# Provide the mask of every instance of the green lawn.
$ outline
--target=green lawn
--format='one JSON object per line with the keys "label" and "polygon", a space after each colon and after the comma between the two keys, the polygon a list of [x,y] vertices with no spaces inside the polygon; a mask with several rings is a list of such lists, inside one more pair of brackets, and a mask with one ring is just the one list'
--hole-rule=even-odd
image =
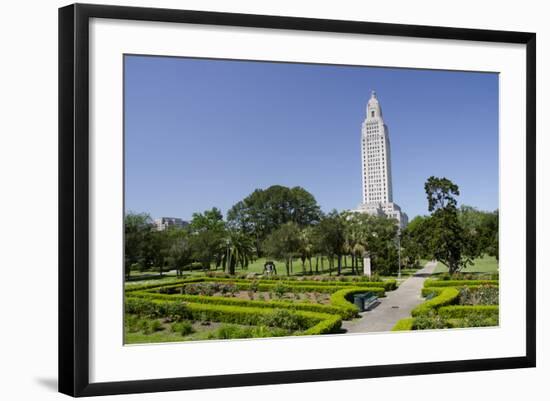
{"label": "green lawn", "polygon": [[[262,274],[267,258],[260,258],[249,264],[248,268],[244,269],[239,266],[236,269],[236,274],[257,273]],[[155,280],[160,279],[159,274],[154,272],[145,272],[131,271],[131,277],[133,282],[144,280]],[[329,267],[328,258],[324,257],[322,263],[319,259],[319,273],[315,273],[315,258],[312,259],[312,271],[314,275],[329,275]],[[299,276],[303,275],[303,269],[301,259],[295,259],[293,262],[293,270],[290,275]],[[351,275],[351,257],[346,258],[342,258],[342,275]],[[286,275],[286,269],[284,261],[280,261],[269,259],[274,261],[278,275],[282,276]],[[204,271],[200,270],[194,270],[192,271],[184,271],[184,276],[200,276],[204,275]],[[164,272],[163,277],[176,277],[175,272]],[[334,267],[332,271],[333,276],[337,271],[337,260],[335,257],[334,262]],[[306,274],[309,274],[309,262],[306,260],[305,267]],[[221,267],[216,269],[213,264],[210,270],[212,272],[216,271],[221,272]],[[362,267],[359,267],[359,271],[362,272]],[[346,261],[348,266],[344,266]]]}
{"label": "green lawn", "polygon": [[[470,266],[461,270],[461,272],[466,273],[489,273],[498,272],[498,262],[495,257],[485,255],[482,257],[474,260],[474,264]],[[434,274],[448,272],[448,268],[439,262],[438,261]]]}

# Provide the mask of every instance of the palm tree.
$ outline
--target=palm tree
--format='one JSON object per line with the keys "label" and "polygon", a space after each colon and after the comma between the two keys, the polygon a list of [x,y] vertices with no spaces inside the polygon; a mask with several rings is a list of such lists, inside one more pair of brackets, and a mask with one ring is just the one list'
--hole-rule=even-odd
{"label": "palm tree", "polygon": [[222,259],[222,264],[227,271],[234,276],[236,267],[239,263],[243,269],[247,268],[250,261],[255,251],[252,238],[240,231],[234,230],[230,230],[226,238],[226,244],[227,248]]}
{"label": "palm tree", "polygon": [[305,261],[309,260],[310,275],[312,272],[312,268],[311,259],[313,255],[314,246],[313,241],[313,231],[312,227],[306,227],[300,231],[299,236],[299,244],[298,253],[302,261],[302,269],[304,276],[306,272],[305,265]]}
{"label": "palm tree", "polygon": [[345,228],[345,238],[346,250],[351,254],[352,262],[352,273],[358,274],[359,270],[358,262],[362,257],[368,248],[369,237],[370,233],[370,216],[362,213],[348,212],[344,214]]}

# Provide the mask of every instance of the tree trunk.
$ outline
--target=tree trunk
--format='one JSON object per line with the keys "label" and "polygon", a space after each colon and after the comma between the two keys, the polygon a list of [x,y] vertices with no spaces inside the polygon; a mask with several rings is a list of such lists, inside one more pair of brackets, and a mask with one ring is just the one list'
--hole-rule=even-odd
{"label": "tree trunk", "polygon": [[319,256],[316,256],[316,262],[315,271],[317,275],[319,272]]}
{"label": "tree trunk", "polygon": [[337,259],[338,263],[338,268],[337,272],[339,272],[336,274],[341,275],[342,259],[342,255],[339,254]]}
{"label": "tree trunk", "polygon": [[288,277],[290,274],[290,258],[286,258],[288,259],[285,259],[285,264],[287,275]]}

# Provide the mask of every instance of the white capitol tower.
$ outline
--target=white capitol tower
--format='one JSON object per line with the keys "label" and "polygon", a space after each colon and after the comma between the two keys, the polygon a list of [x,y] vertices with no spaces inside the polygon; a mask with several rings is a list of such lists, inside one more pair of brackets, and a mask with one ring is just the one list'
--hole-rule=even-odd
{"label": "white capitol tower", "polygon": [[382,216],[385,215],[398,221],[401,228],[405,227],[408,222],[408,217],[397,204],[393,203],[391,164],[391,154],[388,128],[383,119],[382,110],[375,91],[372,91],[371,96],[367,104],[366,117],[362,125],[361,145],[362,157],[362,194],[363,200],[356,211]]}

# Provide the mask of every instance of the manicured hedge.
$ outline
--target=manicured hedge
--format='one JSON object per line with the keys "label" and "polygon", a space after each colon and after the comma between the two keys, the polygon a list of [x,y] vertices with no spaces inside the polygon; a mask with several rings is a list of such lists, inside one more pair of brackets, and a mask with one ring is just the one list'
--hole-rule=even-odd
{"label": "manicured hedge", "polygon": [[434,295],[438,295],[447,287],[424,287],[423,289],[422,287],[421,293],[422,297],[429,297],[427,296],[434,294]]}
{"label": "manicured hedge", "polygon": [[[287,282],[281,281],[277,283],[268,283],[264,282],[257,282],[255,288],[257,291],[268,292],[273,290],[278,286],[282,285],[288,287],[289,292],[306,292],[333,293],[342,289],[353,288],[363,288],[363,291],[369,291],[376,292],[377,295],[381,297],[385,296],[384,288],[371,286],[348,286],[334,285],[304,284],[301,282]],[[207,280],[204,282],[216,282],[229,284],[233,284],[239,291],[245,291],[250,289],[252,281],[228,280]],[[188,283],[193,283],[190,281],[187,282],[146,288],[148,290],[160,289],[162,288],[167,290],[176,289]]]}
{"label": "manicured hedge", "polygon": [[459,294],[459,290],[453,287],[449,287],[443,289],[437,296],[421,304],[415,308],[411,311],[411,315],[414,317],[422,315],[427,314],[443,306],[450,305],[458,301]]}
{"label": "manicured hedge", "polygon": [[338,331],[341,327],[342,320],[340,316],[336,315],[329,315],[324,319],[322,320],[314,326],[310,328],[303,332],[303,335],[314,335],[334,333]]}
{"label": "manicured hedge", "polygon": [[332,294],[330,299],[331,301],[331,305],[336,306],[346,311],[346,315],[343,317],[346,319],[356,316],[358,312],[358,308],[353,304],[353,295],[361,293],[370,292],[379,297],[384,295],[384,288],[350,288],[348,289],[342,289]]}
{"label": "manicured hedge", "polygon": [[[275,315],[281,309],[250,307],[173,302],[135,298],[126,298],[125,312],[156,317],[169,316],[176,316],[183,319],[202,320],[208,320],[227,323],[231,323],[249,325],[257,325],[263,320]],[[341,316],[323,313],[304,311],[288,311],[292,314],[299,317],[305,330],[302,334],[324,334],[330,332],[337,331],[341,325]]]}
{"label": "manicured hedge", "polygon": [[472,316],[484,318],[494,318],[498,319],[499,313],[499,305],[477,305],[473,306],[469,305],[454,305],[452,306],[445,306],[438,309],[438,315],[445,319],[462,319],[472,317]]}
{"label": "manicured hedge", "polygon": [[177,301],[205,304],[222,305],[228,305],[246,307],[273,308],[308,311],[332,314],[337,314],[345,318],[353,317],[355,313],[351,314],[349,309],[355,306],[348,303],[344,307],[331,303],[331,305],[326,305],[310,303],[281,301],[271,301],[249,300],[229,297],[213,296],[209,296],[178,294],[173,295],[144,292],[132,292],[131,297],[143,298],[152,300]]}
{"label": "manicured hedge", "polygon": [[161,282],[162,283],[154,282],[150,282],[138,285],[130,285],[125,287],[125,292],[129,292],[147,290],[164,287],[177,287],[189,283],[203,282],[205,278],[199,277],[195,278],[188,278],[184,279],[180,278],[174,278],[173,280]]}
{"label": "manicured hedge", "polygon": [[387,291],[393,290],[397,288],[397,282],[393,279],[382,281],[336,281],[338,280],[328,281],[302,280],[274,279],[250,279],[205,277],[204,281],[225,282],[231,282],[236,284],[243,283],[248,284],[255,282],[261,285],[263,284],[270,285],[277,285],[277,283],[283,284],[292,287],[307,287],[311,286],[318,287],[374,287],[378,288],[382,287]]}
{"label": "manicured hedge", "polygon": [[498,280],[439,280],[429,279],[424,282],[424,288],[433,287],[451,287],[472,286],[489,285],[496,286],[500,285]]}
{"label": "manicured hedge", "polygon": [[408,331],[413,329],[414,322],[414,318],[406,318],[399,320],[392,329],[392,331]]}

